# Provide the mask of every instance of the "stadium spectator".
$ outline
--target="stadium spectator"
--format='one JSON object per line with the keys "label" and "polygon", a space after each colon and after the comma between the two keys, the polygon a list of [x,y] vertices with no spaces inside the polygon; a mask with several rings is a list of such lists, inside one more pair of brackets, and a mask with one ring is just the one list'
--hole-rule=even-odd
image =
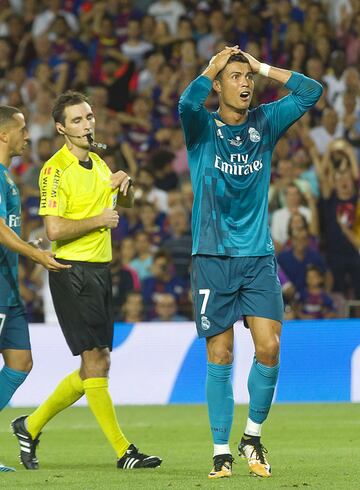
{"label": "stadium spectator", "polygon": [[123,256],[119,246],[115,246],[113,249],[113,259],[111,265],[112,291],[114,321],[121,321],[122,311],[123,304],[124,304],[128,293],[134,291],[140,291],[141,287],[140,280],[136,270],[128,265],[122,264],[121,257]]}
{"label": "stadium spectator", "polygon": [[32,34],[35,38],[41,36],[46,33],[50,26],[57,16],[61,16],[65,19],[68,29],[77,34],[79,28],[78,21],[75,15],[61,8],[62,4],[62,0],[46,0],[45,5],[46,3],[47,8],[42,12],[37,14],[33,20],[32,25]]}
{"label": "stadium spectator", "polygon": [[307,266],[311,264],[318,266],[325,275],[327,291],[331,290],[332,282],[332,278],[331,274],[327,268],[326,263],[320,252],[310,247],[310,237],[308,225],[305,221],[303,228],[289,228],[291,245],[280,253],[277,257],[278,262],[288,278],[295,287],[297,292],[300,292],[304,290],[306,285],[306,274]]}
{"label": "stadium spectator", "polygon": [[155,253],[152,268],[152,275],[143,281],[142,290],[144,302],[147,310],[146,315],[147,319],[151,320],[154,316],[154,307],[157,293],[169,293],[175,295],[178,305],[186,291],[187,281],[185,281],[174,274],[173,270],[171,257],[167,251],[160,249]]}
{"label": "stadium spectator", "polygon": [[[273,212],[271,223],[271,231],[273,240],[277,250],[280,251],[288,239],[288,225],[291,215],[298,212],[305,216],[306,219],[310,226],[311,232],[314,236],[318,236],[318,213],[315,200],[310,191],[303,196],[295,183],[289,183],[285,189],[285,206]],[[308,205],[306,207],[301,204],[304,197]]]}
{"label": "stadium spectator", "polygon": [[330,106],[324,109],[322,116],[321,125],[315,127],[310,130],[309,134],[319,153],[323,155],[331,141],[337,138],[341,138],[343,135],[343,126],[339,123],[339,119],[337,113]]}
{"label": "stadium spectator", "polygon": [[164,322],[174,322],[187,321],[187,317],[177,314],[177,305],[176,298],[173,294],[169,293],[162,293],[156,295],[155,302],[155,316],[151,321]]}
{"label": "stadium spectator", "polygon": [[188,215],[184,207],[177,206],[177,207],[170,208],[168,216],[169,220],[169,235],[162,243],[162,247],[166,249],[171,255],[176,274],[180,277],[187,278],[189,274],[191,257],[192,241]]}
{"label": "stadium spectator", "polygon": [[143,281],[152,275],[151,268],[152,270],[153,261],[152,244],[149,238],[147,233],[143,231],[140,231],[135,234],[134,241],[134,245],[136,256],[129,263],[130,267],[136,271],[140,280]]}
{"label": "stadium spectator", "polygon": [[185,8],[182,3],[175,0],[159,0],[151,4],[147,12],[152,16],[158,21],[163,21],[167,24],[171,34],[175,34],[177,30],[178,22],[181,16],[186,14]]}
{"label": "stadium spectator", "polygon": [[306,272],[306,286],[304,290],[300,292],[295,308],[296,314],[296,318],[303,319],[327,319],[336,317],[336,313],[334,303],[332,299],[326,291],[324,285],[324,273],[317,265],[308,264]]}
{"label": "stadium spectator", "polygon": [[349,287],[356,298],[360,298],[360,256],[357,248],[349,238],[346,229],[354,226],[356,209],[358,204],[358,183],[355,178],[358,174],[358,168],[352,150],[342,140],[335,142],[331,145],[322,165],[318,164],[320,185],[322,198],[320,203],[325,241],[325,250],[328,262],[334,276],[334,291],[338,292],[349,293]]}
{"label": "stadium spectator", "polygon": [[140,19],[130,19],[127,25],[127,39],[121,46],[122,53],[130,60],[134,62],[136,68],[140,68],[147,53],[153,49],[153,45],[152,44],[141,39],[141,28]]}
{"label": "stadium spectator", "polygon": [[128,323],[133,323],[140,322],[144,321],[144,308],[145,310],[142,294],[139,292],[131,292],[127,294],[126,299],[124,303],[122,308],[121,321]]}
{"label": "stadium spectator", "polygon": [[141,167],[138,171],[136,178],[136,184],[135,199],[143,202],[147,202],[153,204],[156,209],[161,212],[166,213],[168,212],[168,197],[166,192],[162,190],[155,187],[155,181],[154,174],[153,170],[147,167]]}

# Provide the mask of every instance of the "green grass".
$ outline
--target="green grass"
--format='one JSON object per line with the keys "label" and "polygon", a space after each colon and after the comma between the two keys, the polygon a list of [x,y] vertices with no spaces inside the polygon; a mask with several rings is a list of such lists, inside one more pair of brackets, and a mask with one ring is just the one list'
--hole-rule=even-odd
{"label": "green grass", "polygon": [[[321,489],[360,489],[360,426],[359,405],[352,404],[275,405],[263,430],[263,442],[269,451],[269,457],[273,470],[273,477],[266,480],[249,476],[246,463],[236,457],[232,478],[213,481],[206,479],[211,466],[212,449],[205,406],[127,407],[118,407],[117,412],[123,428],[129,439],[139,445],[141,450],[160,455],[163,459],[163,466],[154,470],[122,471],[116,469],[114,454],[87,408],[72,408],[59,415],[49,423],[42,435],[38,452],[41,468],[37,471],[26,471],[17,461],[18,448],[16,439],[8,431],[10,419],[27,412],[23,409],[6,408],[0,415],[0,461],[16,467],[17,473],[0,473],[0,488],[6,490],[48,489],[83,490],[120,489],[124,490],[143,489],[155,490],[194,489],[289,489],[298,488]],[[247,414],[245,406],[236,407],[231,444],[234,456]]]}

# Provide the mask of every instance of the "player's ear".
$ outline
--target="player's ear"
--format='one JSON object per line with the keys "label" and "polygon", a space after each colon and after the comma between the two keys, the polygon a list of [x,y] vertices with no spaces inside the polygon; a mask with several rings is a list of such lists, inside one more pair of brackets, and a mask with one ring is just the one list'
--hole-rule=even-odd
{"label": "player's ear", "polygon": [[213,88],[216,93],[220,94],[221,92],[221,84],[219,80],[218,79],[214,79],[213,84]]}
{"label": "player's ear", "polygon": [[8,135],[7,131],[4,130],[0,130],[0,141],[3,143],[7,143],[8,141]]}

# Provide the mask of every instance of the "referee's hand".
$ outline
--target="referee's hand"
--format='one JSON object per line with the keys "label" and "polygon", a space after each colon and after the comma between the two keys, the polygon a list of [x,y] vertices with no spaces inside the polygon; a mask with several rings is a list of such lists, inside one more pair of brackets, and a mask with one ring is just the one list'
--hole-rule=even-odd
{"label": "referee's hand", "polygon": [[105,208],[99,217],[100,219],[100,227],[109,228],[115,228],[118,226],[119,220],[119,215],[117,211],[109,208]]}
{"label": "referee's hand", "polygon": [[112,189],[119,188],[119,192],[123,194],[125,197],[127,194],[128,190],[132,184],[132,181],[130,177],[124,172],[120,170],[119,172],[113,173],[110,177],[110,181]]}

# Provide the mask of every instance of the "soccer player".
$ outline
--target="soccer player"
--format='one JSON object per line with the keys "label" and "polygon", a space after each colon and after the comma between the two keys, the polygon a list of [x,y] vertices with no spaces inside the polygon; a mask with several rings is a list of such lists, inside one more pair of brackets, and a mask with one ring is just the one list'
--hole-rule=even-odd
{"label": "soccer player", "polygon": [[121,171],[112,174],[105,162],[96,153],[91,151],[95,122],[93,111],[86,97],[82,93],[69,91],[59,96],[53,108],[53,115],[57,131],[65,137],[65,145],[47,161],[42,168],[39,181],[41,198],[40,205],[40,215],[45,216],[45,226],[48,237],[59,261],[73,267],[58,274],[49,273],[49,284],[57,316],[66,341],[73,355],[81,357],[80,369],[73,372],[63,379],[52,394],[31,415],[19,417],[12,422],[12,427],[20,445],[20,460],[28,470],[38,469],[36,450],[41,430],[46,423],[59,412],[70,406],[85,394],[90,408],[117,456],[117,467],[121,469],[156,467],[162,463],[160,458],[140,453],[136,447],[127,440],[119,427],[114,408],[108,389],[108,376],[113,337],[112,300],[111,279],[109,265],[111,258],[111,229],[117,226],[119,217],[115,208],[117,204],[127,207],[133,206],[133,192],[130,179],[127,174]]}
{"label": "soccer player", "polygon": [[[5,364],[0,372],[0,411],[7,405],[14,393],[25,380],[32,367],[32,360],[28,326],[25,309],[20,296],[18,282],[18,253],[26,256],[47,268],[56,271],[70,266],[57,263],[52,252],[43,251],[27,243],[20,238],[21,224],[21,204],[19,191],[12,179],[8,168],[13,157],[21,154],[26,145],[29,138],[24,116],[18,108],[7,106],[0,106],[0,350]],[[13,468],[0,464],[0,472],[15,471]]]}
{"label": "soccer player", "polygon": [[[247,424],[238,448],[240,456],[247,459],[251,473],[264,477],[271,476],[271,468],[266,458],[266,451],[260,441],[262,425],[269,412],[279,371],[279,347],[283,310],[283,305],[273,245],[268,226],[268,196],[272,151],[280,136],[318,100],[322,92],[321,84],[301,74],[263,64],[236,46],[226,48],[214,56],[202,74],[186,88],[179,101],[179,110],[185,138],[194,196],[192,220],[193,245],[192,280],[196,325],[199,337],[206,337],[207,353],[207,376],[206,389],[210,424],[214,445],[213,467],[208,478],[231,477],[233,457],[228,444],[233,418],[234,403],[231,377],[233,356],[234,323],[242,316],[253,337],[255,355],[248,379],[250,402]],[[254,88],[254,74],[265,76],[284,84],[291,93],[278,101],[249,110]],[[219,96],[219,110],[211,114],[203,107],[212,87]]]}

